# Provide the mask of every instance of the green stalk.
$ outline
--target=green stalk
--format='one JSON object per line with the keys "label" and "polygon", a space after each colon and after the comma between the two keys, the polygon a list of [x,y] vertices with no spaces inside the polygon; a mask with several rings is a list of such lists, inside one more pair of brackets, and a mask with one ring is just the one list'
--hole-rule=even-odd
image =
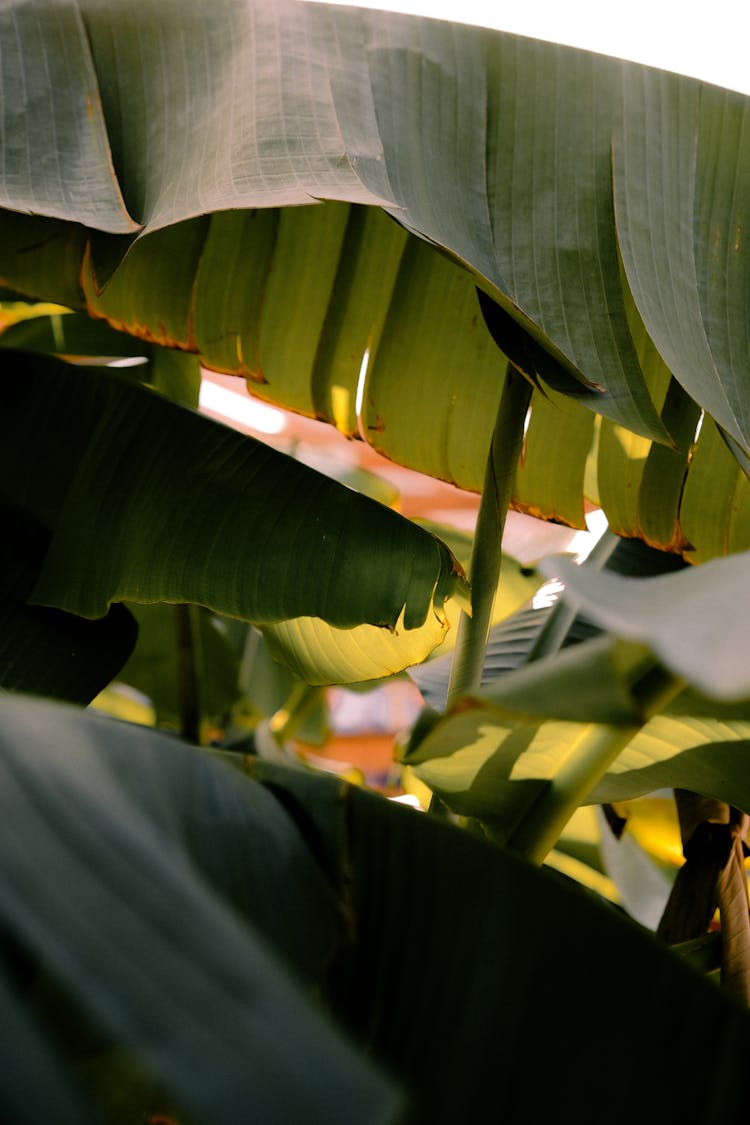
{"label": "green stalk", "polygon": [[655,664],[633,689],[643,716],[642,722],[633,725],[585,724],[580,736],[555,774],[508,841],[508,847],[537,864],[541,864],[555,845],[569,819],[604,775],[609,767],[651,716],[662,710],[684,687],[684,681]]}
{"label": "green stalk", "polygon": [[523,442],[525,422],[532,390],[530,384],[509,362],[488,457],[469,570],[469,579],[472,590],[472,615],[460,614],[447,698],[448,710],[461,695],[475,691],[480,687],[493,606],[500,575],[502,537]]}
{"label": "green stalk", "polygon": [[177,659],[177,686],[181,737],[186,741],[200,745],[201,735],[200,682],[199,668],[201,663],[200,654],[200,636],[199,607],[179,603],[175,608],[175,616]]}
{"label": "green stalk", "polygon": [[269,728],[280,746],[287,740],[293,738],[317,701],[321,697],[323,688],[300,682],[296,684],[286,702],[274,713],[269,722]]}

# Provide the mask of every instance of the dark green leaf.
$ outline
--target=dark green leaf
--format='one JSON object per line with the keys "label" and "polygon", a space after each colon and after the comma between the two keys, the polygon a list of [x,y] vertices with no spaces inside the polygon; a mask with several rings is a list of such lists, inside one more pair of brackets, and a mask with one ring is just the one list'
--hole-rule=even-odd
{"label": "dark green leaf", "polygon": [[[587,1104],[606,1107],[608,1121],[625,1125],[647,1105],[649,1114],[714,1120],[742,1109],[748,1086],[742,1061],[750,1033],[747,1013],[631,922],[569,881],[538,870],[449,825],[323,778],[260,764],[261,775],[299,818],[317,831],[326,855],[337,858],[340,883],[347,888],[359,935],[339,978],[338,1011],[417,1093],[415,1121],[428,1124],[494,1119],[533,1124],[581,1117],[581,1082],[585,1084]],[[529,1045],[538,1042],[540,1027],[565,1028],[565,1045],[544,1052],[543,1064]],[[612,996],[628,996],[626,1013],[612,1019]]]}
{"label": "dark green leaf", "polygon": [[246,779],[165,736],[77,711],[8,699],[1,704],[2,816],[9,844],[0,863],[0,909],[6,930],[63,985],[94,1022],[123,1045],[199,1119],[208,1122],[237,1122],[251,1109],[263,1122],[384,1122],[392,1119],[395,1098],[387,1085],[337,1034],[305,995],[320,979],[341,933],[340,907],[292,822],[269,795]]}
{"label": "dark green leaf", "polygon": [[404,612],[407,632],[465,587],[452,556],[439,541],[391,511],[274,450],[148,392],[88,369],[73,368],[42,357],[25,357],[6,352],[14,374],[7,393],[14,406],[3,414],[3,476],[37,516],[55,529],[34,599],[91,617],[103,614],[111,601],[192,601],[249,620],[270,622],[310,614],[344,627],[367,622],[392,628]]}
{"label": "dark green leaf", "polygon": [[[172,605],[132,605],[131,611],[138,624],[138,642],[132,656],[117,676],[118,681],[131,686],[146,695],[153,704],[158,724],[179,727],[179,706],[177,672],[177,638],[176,607]],[[198,614],[197,661],[200,674],[200,707],[204,718],[216,721],[228,712],[239,696],[239,659],[232,649],[216,619],[205,611]]]}
{"label": "dark green leaf", "polygon": [[0,688],[36,694],[87,704],[107,685],[127,660],[136,641],[137,625],[131,614],[121,605],[113,605],[102,620],[92,621],[52,608],[28,605],[29,599],[49,544],[49,531],[28,514],[0,502],[3,533],[0,537]]}

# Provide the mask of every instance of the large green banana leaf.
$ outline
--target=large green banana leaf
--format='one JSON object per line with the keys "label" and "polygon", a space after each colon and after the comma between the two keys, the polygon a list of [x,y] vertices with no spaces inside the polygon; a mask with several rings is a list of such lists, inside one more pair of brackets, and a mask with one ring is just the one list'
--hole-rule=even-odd
{"label": "large green banana leaf", "polygon": [[66,1096],[71,1100],[82,1086],[111,1099],[123,1077],[111,1055],[115,1047],[126,1053],[150,1100],[119,1121],[157,1114],[161,1087],[196,1120],[220,1123],[255,1117],[263,1121],[372,1122],[392,1121],[398,1097],[384,1078],[335,1031],[311,996],[325,978],[327,960],[346,933],[340,904],[294,822],[268,793],[166,736],[80,712],[14,699],[4,702],[0,744],[3,819],[7,833],[0,882],[4,961],[16,969],[14,983],[33,1018],[33,1050],[22,1069],[2,1066],[2,1105],[21,1102],[20,1081],[31,1083],[38,1120],[57,1120],[58,1085],[52,1081],[45,1049],[67,1066]]}
{"label": "large green banana leaf", "polygon": [[[0,14],[5,133],[0,278],[8,288],[83,308],[145,338],[197,351],[208,365],[245,376],[259,395],[355,431],[358,380],[363,353],[370,357],[360,421],[366,438],[393,459],[477,489],[505,364],[488,337],[472,292],[476,281],[509,315],[499,335],[505,351],[523,365],[517,327],[542,346],[547,357],[527,373],[574,397],[556,409],[536,393],[516,502],[529,510],[580,524],[592,409],[618,430],[599,452],[602,499],[621,531],[704,558],[750,545],[747,484],[739,466],[748,451],[747,248],[742,216],[750,169],[746,98],[702,83],[570,49],[437,21],[296,3],[198,0],[179,7],[134,1],[37,4],[13,0]],[[726,433],[731,451],[704,426],[693,459],[692,434],[677,427],[672,401],[655,385],[640,342],[642,332],[677,386]],[[733,523],[729,539],[718,530],[704,479],[713,472]],[[639,475],[636,489],[612,459],[623,442]],[[680,449],[662,475],[670,434]]]}
{"label": "large green banana leaf", "polygon": [[[112,602],[194,602],[244,620],[270,624],[300,618],[318,618],[346,637],[364,625],[375,660],[381,633],[389,672],[425,657],[448,627],[443,608],[448,597],[464,602],[468,592],[461,568],[443,542],[388,508],[278,452],[107,371],[64,364],[50,357],[8,351],[1,353],[10,372],[0,430],[0,471],[5,509],[25,511],[14,552],[30,558],[4,596],[8,614],[29,602],[89,618],[103,617]],[[82,688],[73,698],[91,699],[107,679]],[[122,648],[108,664],[109,679],[130,652]],[[12,686],[40,690],[40,685],[11,676]],[[30,617],[25,610],[16,623],[22,634]],[[16,646],[16,638],[5,637],[5,649]],[[359,667],[349,677],[362,679]]]}
{"label": "large green banana leaf", "polygon": [[[748,1014],[641,929],[570,882],[538,870],[459,830],[317,774],[256,765],[261,784],[173,738],[59,706],[17,699],[0,703],[3,822],[8,830],[0,865],[3,964],[16,970],[14,991],[0,991],[0,1006],[12,1049],[29,1048],[18,1065],[0,1068],[3,1105],[20,1121],[131,1121],[149,1115],[218,1123],[257,1119],[267,1123],[446,1123],[458,1120],[539,1123],[555,1119],[597,1120],[602,1104],[615,1125],[630,1121],[645,1106],[660,1118],[738,1119],[747,1098]],[[559,1029],[576,1054],[546,1040],[540,1064],[539,1028]],[[612,1005],[628,996],[627,1017],[612,1019]]]}

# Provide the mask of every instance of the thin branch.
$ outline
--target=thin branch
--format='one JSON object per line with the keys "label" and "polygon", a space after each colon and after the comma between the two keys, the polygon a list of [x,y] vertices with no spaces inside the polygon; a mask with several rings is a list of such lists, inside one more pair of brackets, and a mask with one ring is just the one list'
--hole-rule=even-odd
{"label": "thin branch", "polygon": [[602,777],[612,763],[652,715],[660,711],[684,686],[684,682],[656,664],[633,690],[638,699],[643,717],[641,724],[622,726],[606,724],[587,724],[582,727],[580,737],[571,748],[555,774],[511,836],[507,846],[535,863],[541,864],[554,846],[568,821]]}

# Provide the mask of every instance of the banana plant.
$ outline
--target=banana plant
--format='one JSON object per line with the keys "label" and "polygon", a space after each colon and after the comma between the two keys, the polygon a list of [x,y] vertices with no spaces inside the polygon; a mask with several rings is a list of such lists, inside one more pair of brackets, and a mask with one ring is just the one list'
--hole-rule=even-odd
{"label": "banana plant", "polygon": [[[3,404],[0,502],[6,527],[0,594],[0,683],[38,696],[2,699],[3,814],[9,837],[0,879],[3,1016],[12,1032],[0,1088],[12,1120],[355,1121],[543,1120],[581,1115],[581,1089],[616,1122],[652,1106],[654,1116],[738,1114],[746,1099],[748,909],[741,854],[749,799],[744,771],[750,691],[743,619],[750,538],[746,200],[750,174],[747,98],[685,78],[553,45],[447,23],[282,0],[194,0],[178,7],[137,0],[10,0],[0,8],[3,167],[0,179]],[[261,627],[275,652],[311,683],[382,676],[425,661],[453,625],[456,640],[439,707],[416,727],[404,759],[435,793],[434,816],[421,816],[334,781],[113,722],[79,709],[112,680],[134,649],[137,613],[179,603]],[[329,423],[398,462],[483,494],[468,576],[443,540],[378,503],[194,412],[195,373],[200,363],[244,380],[256,396]],[[667,785],[712,801],[680,800],[687,863],[657,937],[540,865],[579,805],[616,802]],[[554,560],[568,600],[527,631],[514,667],[486,680],[508,507],[580,527],[589,503],[603,507],[612,530],[679,561],[676,573],[624,575]],[[705,930],[719,902],[723,990],[704,978]],[[539,1026],[559,1033],[539,1064]]]}

